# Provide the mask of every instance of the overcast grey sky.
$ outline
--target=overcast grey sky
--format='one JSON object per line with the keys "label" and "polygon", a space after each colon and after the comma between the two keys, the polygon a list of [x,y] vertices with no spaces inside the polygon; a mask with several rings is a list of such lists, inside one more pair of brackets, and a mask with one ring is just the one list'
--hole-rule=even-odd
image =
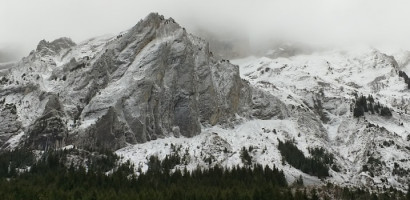
{"label": "overcast grey sky", "polygon": [[116,34],[131,27],[151,12],[157,12],[167,17],[173,17],[177,22],[191,30],[197,26],[215,32],[248,34],[254,43],[260,43],[272,38],[285,38],[291,40],[305,41],[307,43],[342,44],[369,43],[373,45],[387,45],[406,49],[410,49],[410,1],[406,0],[206,0],[202,1],[190,0],[59,0],[0,0],[0,50],[6,48],[23,49],[24,54],[35,48],[40,39],[52,40],[64,36],[71,37],[76,43],[94,36],[109,34]]}

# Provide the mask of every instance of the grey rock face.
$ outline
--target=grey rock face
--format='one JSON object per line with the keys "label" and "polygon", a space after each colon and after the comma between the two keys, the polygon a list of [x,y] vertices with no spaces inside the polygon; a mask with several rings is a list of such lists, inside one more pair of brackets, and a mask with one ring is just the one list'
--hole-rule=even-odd
{"label": "grey rock face", "polygon": [[327,140],[327,134],[326,130],[320,120],[317,116],[310,112],[306,112],[302,114],[301,114],[297,121],[299,130],[301,130],[304,134],[308,134],[316,136],[316,138],[321,138]]}
{"label": "grey rock face", "polygon": [[[57,148],[66,144],[75,144],[82,147],[93,148],[118,149],[130,143],[144,142],[172,135],[190,137],[197,135],[201,132],[201,124],[214,125],[228,123],[238,114],[246,117],[269,118],[276,116],[282,118],[287,116],[286,106],[280,106],[280,101],[253,88],[240,78],[238,67],[225,60],[220,61],[213,57],[207,42],[188,33],[172,19],[167,19],[157,14],[150,14],[127,32],[107,39],[93,39],[76,46],[70,39],[64,38],[49,43],[41,40],[37,50],[21,61],[8,77],[13,84],[3,91],[9,91],[13,88],[32,88],[27,92],[34,97],[39,94],[38,98],[30,99],[37,104],[31,111],[40,117],[19,117],[30,126],[26,126],[25,145],[35,149]],[[27,98],[19,96],[14,99]],[[10,103],[16,101],[9,98]],[[254,94],[258,100],[252,98]]]}
{"label": "grey rock face", "polygon": [[43,112],[42,116],[37,119],[28,129],[28,135],[26,135],[25,146],[35,149],[45,150],[49,149],[60,148],[65,145],[65,140],[67,136],[68,132],[66,125],[63,119],[63,115],[61,106],[57,96],[55,95],[49,96]]}
{"label": "grey rock face", "polygon": [[252,105],[253,111],[252,115],[257,118],[262,119],[270,119],[276,117],[280,119],[282,119],[286,118],[290,116],[289,112],[286,107],[286,105],[277,98],[270,94],[261,91],[253,88],[252,93]]}
{"label": "grey rock face", "polygon": [[126,145],[126,141],[133,143],[135,143],[135,138],[126,138],[130,137],[129,133],[123,131],[127,129],[124,124],[119,121],[117,114],[114,108],[110,108],[106,114],[101,118],[97,122],[97,123],[87,128],[84,133],[74,140],[74,144],[92,149],[95,148],[113,149],[117,149]]}
{"label": "grey rock face", "polygon": [[70,38],[64,38],[64,37],[55,40],[51,42],[47,42],[46,40],[41,40],[38,45],[36,51],[40,53],[40,55],[44,56],[47,55],[54,55],[60,52],[61,50],[69,48],[76,45]]}
{"label": "grey rock face", "polygon": [[16,106],[13,104],[5,104],[1,100],[0,109],[1,109],[0,116],[0,142],[1,148],[5,148],[9,145],[7,142],[10,138],[18,134],[19,131],[21,131],[21,122],[18,121],[17,118]]}
{"label": "grey rock face", "polygon": [[[161,16],[152,13],[143,21],[138,24],[125,35],[121,37],[119,41],[109,46],[106,51],[100,58],[106,62],[96,61],[90,76],[95,76],[87,79],[93,80],[97,77],[112,78],[101,80],[102,85],[92,86],[97,90],[101,88],[101,95],[95,95],[85,107],[81,117],[87,119],[106,116],[107,110],[111,109],[119,123],[126,128],[125,132],[130,133],[125,142],[143,142],[173,134],[173,127],[178,127],[180,135],[191,137],[200,133],[200,122],[212,124],[226,120],[239,111],[240,103],[240,95],[243,84],[239,76],[238,67],[226,62],[218,62],[211,57],[207,43],[196,37],[189,35],[171,19],[166,20]],[[115,81],[119,84],[127,84],[127,87],[119,88],[115,90],[109,82]],[[99,69],[106,66],[108,74],[99,75]]]}

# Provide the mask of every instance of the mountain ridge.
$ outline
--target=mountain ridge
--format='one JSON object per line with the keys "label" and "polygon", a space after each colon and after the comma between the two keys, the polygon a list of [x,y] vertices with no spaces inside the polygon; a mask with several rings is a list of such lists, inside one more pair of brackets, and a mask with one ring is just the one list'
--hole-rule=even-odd
{"label": "mountain ridge", "polygon": [[220,61],[213,58],[207,43],[201,39],[189,34],[171,18],[167,19],[155,13],[151,13],[129,30],[113,37],[94,38],[84,43],[77,45],[68,38],[61,38],[52,42],[40,41],[37,49],[11,69],[4,78],[8,79],[2,89],[3,94],[11,94],[17,91],[16,95],[7,95],[4,103],[17,105],[17,115],[22,123],[21,130],[25,132],[24,143],[31,148],[42,150],[49,148],[58,148],[68,144],[98,148],[118,149],[129,143],[143,142],[170,135],[191,137],[200,133],[202,123],[212,124],[229,122],[237,114],[246,114],[253,110],[261,110],[272,105],[266,104],[254,109],[251,97],[253,89],[240,79],[238,67],[224,60]]}
{"label": "mountain ridge", "polygon": [[[66,37],[52,42],[41,41],[36,50],[16,64],[0,73],[0,146],[3,151],[21,147],[39,151],[70,148],[107,149],[115,151],[124,158],[124,162],[129,159],[142,171],[147,170],[150,156],[155,155],[162,159],[171,154],[177,154],[185,160],[174,168],[204,168],[220,165],[227,168],[254,163],[277,167],[282,170],[290,183],[302,178],[305,184],[316,185],[331,183],[342,185],[363,187],[376,190],[390,185],[404,191],[410,178],[400,176],[410,171],[410,162],[407,157],[410,153],[409,134],[410,118],[407,114],[410,97],[406,82],[398,73],[406,70],[406,56],[402,56],[400,61],[373,48],[359,51],[332,51],[276,58],[252,57],[230,61],[217,59],[211,53],[207,42],[189,33],[171,18],[165,19],[162,15],[151,13],[132,28],[115,36],[102,36],[76,44]],[[329,176],[320,178],[291,164],[277,147],[284,142],[291,142],[309,162],[318,152],[333,158],[331,163],[325,163]],[[388,110],[392,116],[382,116],[380,112],[370,111],[368,103]],[[359,118],[354,116],[354,109],[364,109]],[[243,159],[244,148],[250,157]],[[365,96],[365,106],[359,100]]]}

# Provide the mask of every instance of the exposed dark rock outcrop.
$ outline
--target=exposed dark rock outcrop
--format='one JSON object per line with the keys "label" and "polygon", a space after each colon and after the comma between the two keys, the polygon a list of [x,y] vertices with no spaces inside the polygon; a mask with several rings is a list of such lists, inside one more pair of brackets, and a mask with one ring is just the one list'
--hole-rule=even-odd
{"label": "exposed dark rock outcrop", "polygon": [[51,42],[49,42],[45,40],[41,40],[37,46],[36,51],[40,53],[40,55],[44,56],[45,55],[54,55],[60,52],[61,50],[70,48],[71,47],[77,45],[69,38],[64,37],[55,40]]}
{"label": "exposed dark rock outcrop", "polygon": [[42,116],[35,121],[28,129],[26,137],[25,144],[27,147],[35,149],[44,150],[59,148],[63,147],[65,145],[65,141],[67,137],[68,131],[66,125],[63,118],[64,114],[58,98],[56,95],[50,95],[44,109]]}
{"label": "exposed dark rock outcrop", "polygon": [[4,100],[0,100],[0,110],[1,108],[0,117],[0,144],[2,149],[7,147],[11,144],[7,143],[7,141],[14,136],[15,136],[21,131],[22,125],[20,121],[18,121],[16,105],[12,104],[4,104]]}

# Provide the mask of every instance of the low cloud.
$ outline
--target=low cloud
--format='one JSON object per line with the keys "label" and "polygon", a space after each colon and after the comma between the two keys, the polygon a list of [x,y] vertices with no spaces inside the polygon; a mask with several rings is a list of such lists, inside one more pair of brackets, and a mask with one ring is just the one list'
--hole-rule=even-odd
{"label": "low cloud", "polygon": [[24,56],[24,49],[19,46],[16,45],[18,44],[14,44],[12,45],[1,45],[0,48],[0,63],[3,63],[16,61],[20,59],[23,54]]}
{"label": "low cloud", "polygon": [[0,1],[0,47],[6,43],[21,46],[24,50],[22,54],[27,55],[41,39],[51,40],[64,36],[71,37],[74,41],[79,42],[91,37],[106,34],[116,34],[131,27],[151,12],[157,12],[167,17],[171,17],[190,31],[205,30],[223,38],[231,37],[247,38],[254,49],[276,40],[322,45],[347,45],[364,44],[376,46],[386,46],[404,49],[410,49],[410,28],[407,23],[410,19],[410,14],[407,10],[410,5],[410,1],[400,0],[391,1],[383,0],[250,0],[226,0],[222,1],[212,0],[205,1],[181,0],[170,1],[166,0],[139,1],[129,0],[89,0],[85,1],[77,0],[40,0],[36,1],[28,0],[18,0],[14,1]]}

